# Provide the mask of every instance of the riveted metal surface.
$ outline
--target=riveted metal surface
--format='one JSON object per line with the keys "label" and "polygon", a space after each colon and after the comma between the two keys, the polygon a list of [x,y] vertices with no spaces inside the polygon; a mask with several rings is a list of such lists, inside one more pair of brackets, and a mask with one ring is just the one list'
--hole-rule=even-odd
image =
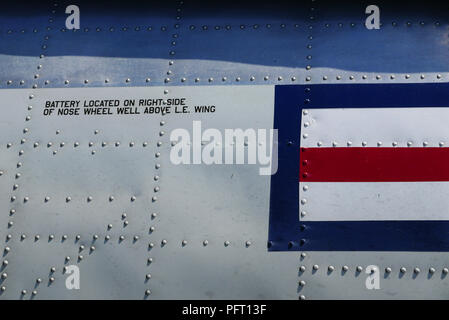
{"label": "riveted metal surface", "polygon": [[[378,254],[363,252],[354,253],[350,252],[310,252],[298,265],[298,281],[305,281],[305,286],[298,286],[299,295],[303,295],[308,299],[448,299],[447,289],[449,281],[447,274],[443,269],[447,267],[447,253],[412,253],[394,252]],[[366,274],[366,267],[373,264],[379,268],[380,282],[380,290],[367,290],[366,281],[370,273]],[[304,273],[299,270],[299,266],[305,266]],[[419,268],[422,272],[414,273],[414,268]],[[329,271],[328,266],[333,266],[335,271]],[[405,273],[400,272],[400,268],[405,268]],[[435,272],[428,271],[434,267]],[[346,287],[349,290],[341,290]],[[344,266],[349,268],[345,271]],[[318,265],[318,269],[313,268]]]}
{"label": "riveted metal surface", "polygon": [[423,146],[430,147],[444,146],[449,135],[449,130],[446,125],[449,115],[449,108],[430,108],[408,108],[406,112],[403,108],[375,108],[365,109],[361,108],[341,109],[313,109],[307,110],[307,114],[302,116],[302,126],[301,146],[306,147],[346,147],[350,146],[359,147],[363,146],[368,147],[408,147],[412,146],[417,147]]}
{"label": "riveted metal surface", "polygon": [[[36,6],[8,5],[11,10],[2,10],[0,22],[0,104],[2,112],[0,119],[0,230],[2,250],[0,287],[5,287],[0,299],[170,299],[266,299],[353,298],[370,299],[447,298],[447,253],[406,252],[267,252],[270,197],[273,193],[270,177],[258,175],[258,167],[251,165],[173,165],[169,159],[171,147],[169,133],[176,128],[191,129],[193,120],[201,120],[203,128],[273,128],[274,85],[343,83],[358,84],[448,82],[447,13],[444,3],[426,11],[427,4],[402,6],[380,1],[382,30],[364,29],[366,3],[311,1],[295,4],[260,2],[252,3],[224,2],[219,7],[190,1],[169,1],[158,5],[127,2],[104,5],[78,1],[81,11],[81,29],[76,32],[65,30],[65,7],[71,3],[63,1]],[[427,108],[425,118],[411,108],[405,117],[411,121],[398,125],[396,109],[366,111],[366,119],[358,118],[358,131],[340,131],[352,121],[346,110],[311,110],[298,127],[310,118],[307,139],[301,138],[301,145],[343,146],[350,138],[353,145],[366,135],[368,144],[387,146],[405,146],[409,140],[436,146],[448,139],[443,119],[444,109]],[[155,98],[186,97],[192,105],[216,105],[216,113],[115,117],[44,117],[41,111],[46,100],[125,98],[139,96]],[[320,88],[305,86],[311,95],[299,95],[289,106],[295,110],[309,103],[317,108],[348,107],[354,87]],[[81,290],[66,290],[63,266],[77,264],[81,273]],[[367,290],[365,269],[371,263],[381,269],[380,290]],[[335,203],[307,201],[312,209],[307,219],[313,219],[313,210],[334,216]],[[335,190],[318,190],[309,184],[310,197],[336,199]],[[299,147],[299,139],[284,135],[279,148]],[[390,124],[391,130],[377,130],[371,113],[382,114],[381,122]],[[345,199],[342,210],[349,214],[365,204]],[[422,108],[425,97],[414,86],[410,90]],[[392,107],[374,96],[371,107]],[[338,90],[342,93],[333,106],[325,104]],[[431,188],[413,201],[439,194]],[[427,119],[442,121],[438,126],[431,125]],[[429,106],[442,107],[429,98]],[[299,226],[298,210],[292,213]],[[291,191],[284,187],[277,191],[287,194]],[[389,88],[376,90],[376,97]]]}
{"label": "riveted metal surface", "polygon": [[[105,6],[87,1],[82,1],[76,5],[83,8],[83,20],[81,29],[73,31],[65,29],[65,7],[71,3],[60,4],[55,10],[52,31],[45,50],[45,56],[42,60],[43,67],[38,82],[39,87],[125,86],[160,85],[164,83],[163,75],[168,65],[169,53],[167,49],[175,20],[176,1],[167,1],[160,5],[155,5],[151,2],[141,3],[123,3],[113,2]],[[105,12],[98,17],[98,11]]]}

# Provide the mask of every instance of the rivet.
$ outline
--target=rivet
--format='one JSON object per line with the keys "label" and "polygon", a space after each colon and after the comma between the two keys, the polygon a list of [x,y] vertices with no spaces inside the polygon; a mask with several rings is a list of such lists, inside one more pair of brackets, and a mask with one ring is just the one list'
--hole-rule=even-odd
{"label": "rivet", "polygon": [[442,271],[445,275],[446,274],[449,272],[449,269],[445,267],[445,269],[444,267]]}
{"label": "rivet", "polygon": [[67,240],[68,236],[67,235],[63,235],[62,238],[62,240]]}
{"label": "rivet", "polygon": [[9,262],[7,261],[9,260],[4,260],[2,264],[5,266],[7,266]]}
{"label": "rivet", "polygon": [[363,267],[361,266],[357,266],[356,269],[357,272],[361,272],[363,269]]}
{"label": "rivet", "polygon": [[305,286],[306,284],[307,283],[303,280],[299,281],[299,283],[300,286]]}
{"label": "rivet", "polygon": [[153,259],[151,257],[147,259],[148,264],[149,263],[152,263],[153,261]]}
{"label": "rivet", "polygon": [[91,246],[90,249],[90,251],[95,251],[96,250],[95,246]]}
{"label": "rivet", "polygon": [[151,215],[152,219],[156,218],[157,217],[157,213],[152,213]]}
{"label": "rivet", "polygon": [[225,241],[224,244],[227,248],[230,244],[230,242],[229,241]]}
{"label": "rivet", "polygon": [[413,144],[411,143],[413,142],[409,141],[407,142],[407,146],[411,147],[410,146]]}
{"label": "rivet", "polygon": [[94,199],[93,198],[92,196],[88,196],[87,199],[88,202],[90,202]]}
{"label": "rivet", "polygon": [[27,291],[26,290],[22,290],[21,293],[22,295],[26,295],[27,293]]}
{"label": "rivet", "polygon": [[167,240],[163,239],[161,242],[162,245],[166,245],[167,244]]}
{"label": "rivet", "polygon": [[81,237],[80,235],[76,235],[75,239],[78,241],[82,238]]}
{"label": "rivet", "polygon": [[139,240],[139,236],[135,235],[133,239],[135,240],[133,241],[138,241]]}
{"label": "rivet", "polygon": [[395,146],[393,147],[397,146],[398,143],[395,141],[393,143],[392,141],[392,146]]}
{"label": "rivet", "polygon": [[434,269],[436,268],[431,267],[430,269],[429,267],[429,273],[433,274],[433,272],[434,274],[436,270]]}
{"label": "rivet", "polygon": [[149,289],[145,291],[145,295],[147,295],[147,296],[151,294],[151,291]]}
{"label": "rivet", "polygon": [[78,260],[81,260],[79,261],[83,260],[83,255],[79,255],[78,258]]}
{"label": "rivet", "polygon": [[146,277],[146,279],[151,279],[151,274],[147,274]]}
{"label": "rivet", "polygon": [[53,240],[55,236],[53,235],[49,235],[49,240]]}
{"label": "rivet", "polygon": [[93,234],[93,239],[96,240],[97,240],[99,236],[95,234],[94,236]]}
{"label": "rivet", "polygon": [[313,270],[318,270],[319,268],[319,266],[315,264],[314,266],[313,264]]}
{"label": "rivet", "polygon": [[36,235],[35,238],[36,242],[37,241],[40,239],[40,235]]}
{"label": "rivet", "polygon": [[362,75],[362,79],[365,80],[367,79],[367,75]]}
{"label": "rivet", "polygon": [[305,199],[301,199],[301,204],[303,204],[303,205],[307,203],[307,200]]}
{"label": "rivet", "polygon": [[6,279],[8,277],[7,273],[3,273],[1,276],[2,279]]}
{"label": "rivet", "polygon": [[382,146],[382,142],[380,141],[378,141],[377,143],[377,147],[378,145],[379,147]]}
{"label": "rivet", "polygon": [[346,272],[347,271],[349,270],[349,267],[345,265],[342,267],[342,270]]}
{"label": "rivet", "polygon": [[301,218],[302,217],[306,216],[306,212],[305,211],[301,211],[300,216],[301,214]]}
{"label": "rivet", "polygon": [[124,222],[125,227],[126,226],[130,223],[126,220]]}
{"label": "rivet", "polygon": [[306,297],[304,295],[300,295],[299,299],[300,297],[300,300],[306,300]]}
{"label": "rivet", "polygon": [[386,273],[391,273],[392,271],[393,270],[389,267],[386,267],[385,270]]}
{"label": "rivet", "polygon": [[304,272],[306,269],[306,267],[304,266],[300,266],[299,270],[302,272]]}
{"label": "rivet", "polygon": [[334,269],[334,266],[330,265],[329,267],[328,265],[328,269],[330,272],[334,271],[335,267]]}
{"label": "rivet", "polygon": [[105,238],[106,241],[110,240],[110,236],[108,235],[106,235]]}
{"label": "rivet", "polygon": [[52,273],[56,272],[56,268],[55,267],[51,267],[50,270],[51,274]]}
{"label": "rivet", "polygon": [[135,196],[132,196],[130,200],[133,202],[137,199],[136,198]]}
{"label": "rivet", "polygon": [[428,145],[428,142],[426,141],[424,141],[423,144],[424,147]]}
{"label": "rivet", "polygon": [[414,268],[414,273],[418,274],[419,272],[420,274],[420,269],[417,267]]}
{"label": "rivet", "polygon": [[405,273],[406,272],[406,268],[405,267],[401,267],[400,270],[401,273]]}
{"label": "rivet", "polygon": [[26,235],[24,234],[21,235],[21,240],[22,240],[26,239]]}
{"label": "rivet", "polygon": [[109,198],[109,200],[111,203],[114,199],[115,198],[111,195]]}
{"label": "rivet", "polygon": [[70,202],[71,201],[71,197],[66,197],[66,202]]}
{"label": "rivet", "polygon": [[250,245],[252,244],[251,241],[246,241],[246,244],[245,242],[246,247],[252,246]]}
{"label": "rivet", "polygon": [[54,277],[50,277],[49,280],[51,283],[55,281],[55,278]]}
{"label": "rivet", "polygon": [[367,142],[366,141],[362,141],[362,146],[366,146],[367,144]]}

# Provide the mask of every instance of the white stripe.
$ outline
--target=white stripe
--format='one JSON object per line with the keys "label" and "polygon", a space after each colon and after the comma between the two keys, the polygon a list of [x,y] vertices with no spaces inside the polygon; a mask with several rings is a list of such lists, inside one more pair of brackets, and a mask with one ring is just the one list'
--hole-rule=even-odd
{"label": "white stripe", "polygon": [[380,141],[382,147],[392,147],[395,141],[399,147],[407,146],[407,142],[411,142],[413,147],[422,146],[425,141],[428,146],[437,147],[442,140],[449,147],[449,108],[350,108],[346,109],[311,109],[303,112],[301,127],[301,147],[317,147],[318,141],[323,146],[331,147],[333,142],[337,143],[336,147],[346,147],[348,142],[352,142],[352,146],[362,147],[362,142],[366,142],[369,147],[377,146]]}
{"label": "white stripe", "polygon": [[305,221],[357,221],[380,220],[449,220],[449,182],[326,182],[312,182],[306,183],[300,182],[300,212],[306,212],[305,216],[300,216],[300,220]]}

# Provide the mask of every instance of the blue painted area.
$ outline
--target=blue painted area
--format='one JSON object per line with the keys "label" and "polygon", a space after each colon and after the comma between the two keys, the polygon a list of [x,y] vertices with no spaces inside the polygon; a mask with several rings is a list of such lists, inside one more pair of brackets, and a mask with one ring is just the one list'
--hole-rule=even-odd
{"label": "blue painted area", "polygon": [[302,109],[322,108],[427,107],[449,107],[449,83],[440,84],[389,84],[353,85],[349,84],[297,86],[276,86],[274,127],[278,129],[279,141],[279,160],[278,171],[271,180],[270,217],[268,250],[273,251],[301,250],[316,251],[449,251],[449,221],[371,221],[303,222],[299,221],[299,169],[300,157],[299,148],[300,128]]}

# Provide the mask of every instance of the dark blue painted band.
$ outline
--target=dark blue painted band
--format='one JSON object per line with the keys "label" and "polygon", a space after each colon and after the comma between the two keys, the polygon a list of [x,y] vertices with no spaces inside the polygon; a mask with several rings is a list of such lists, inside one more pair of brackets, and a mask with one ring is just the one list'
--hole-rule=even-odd
{"label": "dark blue painted band", "polygon": [[268,247],[270,251],[304,250],[315,251],[449,251],[449,221],[377,221],[299,222],[299,152],[300,128],[302,109],[325,108],[434,107],[449,107],[449,83],[428,83],[426,84],[364,84],[308,85],[284,85],[275,87],[275,95],[274,128],[278,129],[279,146],[278,151],[278,171],[271,179],[269,235]]}

